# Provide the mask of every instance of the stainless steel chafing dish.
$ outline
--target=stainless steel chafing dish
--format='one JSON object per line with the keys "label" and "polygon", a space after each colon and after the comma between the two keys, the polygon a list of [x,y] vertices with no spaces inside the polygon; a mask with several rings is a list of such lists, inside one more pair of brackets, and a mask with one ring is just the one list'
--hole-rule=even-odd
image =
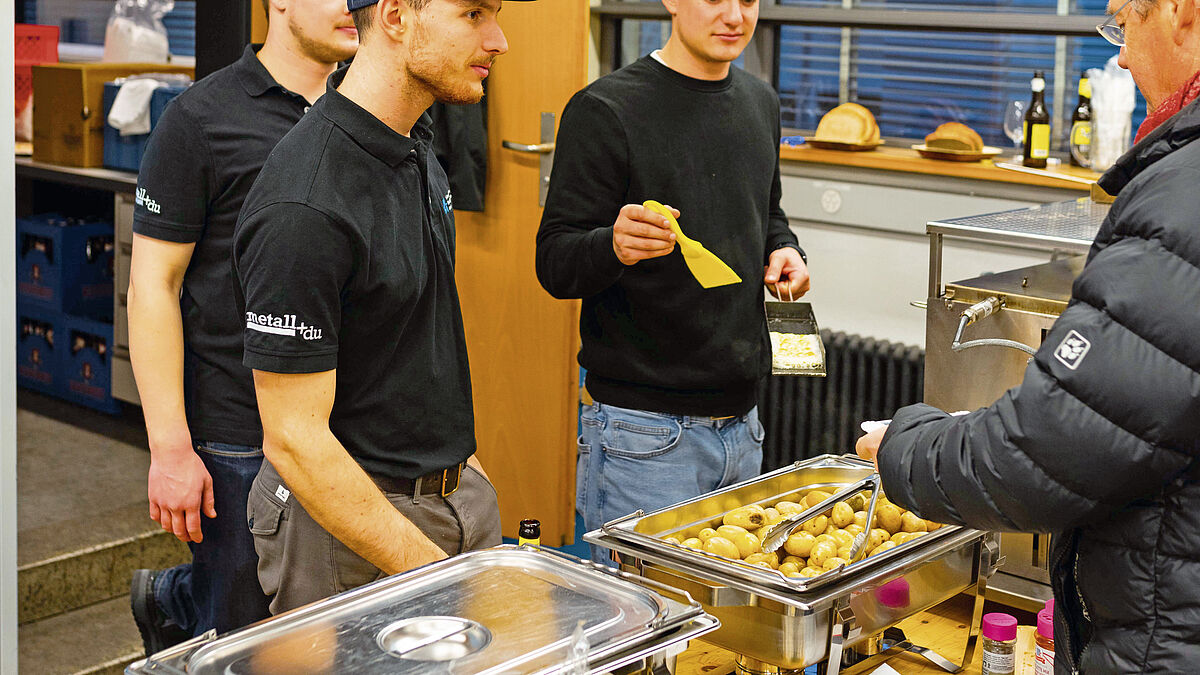
{"label": "stainless steel chafing dish", "polygon": [[[125,673],[238,675],[244,673],[350,673],[563,674],[662,675],[674,672],[674,659],[690,640],[720,625],[684,592],[568,556],[535,547],[504,546],[468,553],[311,604],[218,638],[212,632],[132,664]],[[575,639],[581,631],[586,642]]]}
{"label": "stainless steel chafing dish", "polygon": [[613,550],[623,569],[688,592],[723,623],[720,629],[702,638],[739,654],[738,671],[751,674],[792,672],[825,661],[827,673],[837,673],[843,664],[866,658],[873,664],[905,649],[921,654],[952,673],[959,667],[943,657],[897,637],[888,644],[881,634],[900,621],[964,592],[976,596],[971,625],[961,664],[972,659],[982,611],[983,587],[996,566],[996,543],[991,533],[949,525],[891,550],[814,578],[786,578],[779,573],[666,542],[661,538],[712,524],[734,508],[753,503],[767,505],[819,488],[834,491],[870,475],[873,466],[857,458],[824,455],[649,514],[637,512],[586,534],[584,540]]}

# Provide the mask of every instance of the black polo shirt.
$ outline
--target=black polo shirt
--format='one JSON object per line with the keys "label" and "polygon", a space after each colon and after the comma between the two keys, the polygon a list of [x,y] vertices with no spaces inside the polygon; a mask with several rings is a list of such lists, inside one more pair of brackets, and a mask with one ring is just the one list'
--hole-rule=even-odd
{"label": "black polo shirt", "polygon": [[133,232],[159,240],[196,244],[184,281],[180,300],[185,346],[184,358],[186,410],[192,439],[257,446],[261,444],[261,430],[250,371],[242,365],[242,331],[245,324],[233,300],[233,283],[229,271],[233,232],[241,206],[272,148],[303,116],[308,106],[306,99],[281,87],[255,56],[261,45],[249,46],[238,61],[203,78],[168,104],[151,137],[138,175]]}
{"label": "black polo shirt", "polygon": [[279,373],[310,373],[337,369],[335,399],[330,419],[331,431],[365,470],[378,475],[413,478],[463,461],[475,451],[471,390],[463,324],[454,279],[455,229],[447,178],[433,154],[428,117],[424,115],[406,138],[335,90],[346,70],[332,75],[326,94],[276,147],[245,203],[234,238],[234,270],[238,306],[244,313],[244,364],[250,368]]}

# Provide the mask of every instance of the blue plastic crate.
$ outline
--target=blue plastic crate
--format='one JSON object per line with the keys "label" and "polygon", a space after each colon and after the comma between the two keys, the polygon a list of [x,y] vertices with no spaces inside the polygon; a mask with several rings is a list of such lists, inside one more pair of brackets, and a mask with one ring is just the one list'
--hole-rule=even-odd
{"label": "blue plastic crate", "polygon": [[62,381],[62,360],[64,332],[64,314],[26,304],[18,303],[16,310],[16,334],[17,382],[20,386],[51,395],[60,395]]}
{"label": "blue plastic crate", "polygon": [[[114,82],[109,82],[104,84],[103,103],[103,112],[105,121],[104,130],[103,163],[106,168],[135,172],[139,171],[141,158],[144,154],[150,134],[122,136],[118,130],[107,123],[107,118],[121,85]],[[167,105],[176,96],[187,89],[183,86],[169,86],[156,89],[150,97],[150,112],[151,130],[156,125]]]}
{"label": "blue plastic crate", "polygon": [[113,312],[113,281],[114,247],[113,224],[106,222],[86,222],[51,214],[16,220],[17,301],[52,311],[111,319]]}
{"label": "blue plastic crate", "polygon": [[62,398],[111,414],[118,414],[122,408],[118,400],[113,399],[111,386],[112,364],[113,329],[112,323],[75,316],[65,316],[62,357],[62,388],[60,394]]}

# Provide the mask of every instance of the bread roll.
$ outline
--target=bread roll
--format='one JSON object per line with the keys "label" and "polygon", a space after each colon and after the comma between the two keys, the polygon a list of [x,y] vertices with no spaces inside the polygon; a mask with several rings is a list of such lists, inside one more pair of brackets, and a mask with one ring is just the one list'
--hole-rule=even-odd
{"label": "bread roll", "polygon": [[846,103],[836,107],[825,114],[818,125],[814,138],[818,140],[854,144],[858,145],[876,143],[880,140],[879,128],[873,115],[867,108],[855,103]]}
{"label": "bread roll", "polygon": [[984,146],[982,138],[972,128],[957,122],[948,122],[939,126],[930,134],[925,137],[925,146],[932,149],[968,152],[981,152]]}

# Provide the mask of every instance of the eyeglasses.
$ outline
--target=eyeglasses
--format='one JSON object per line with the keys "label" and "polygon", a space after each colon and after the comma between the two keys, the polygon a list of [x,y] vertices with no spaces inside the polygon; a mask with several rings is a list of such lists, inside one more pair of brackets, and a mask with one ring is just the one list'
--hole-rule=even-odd
{"label": "eyeglasses", "polygon": [[1123,47],[1125,43],[1124,27],[1113,23],[1117,16],[1134,0],[1126,0],[1106,21],[1096,26],[1096,29],[1101,36],[1114,46]]}

